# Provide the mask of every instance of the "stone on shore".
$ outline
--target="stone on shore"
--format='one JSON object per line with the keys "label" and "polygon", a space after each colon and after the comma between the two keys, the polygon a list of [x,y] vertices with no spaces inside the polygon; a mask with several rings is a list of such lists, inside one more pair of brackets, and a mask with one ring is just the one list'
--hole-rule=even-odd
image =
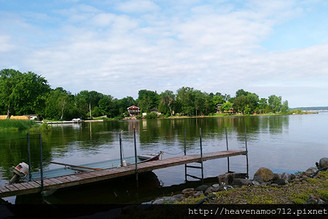
{"label": "stone on shore", "polygon": [[274,178],[274,174],[270,169],[262,167],[263,168],[258,169],[256,173],[255,172],[254,177],[256,176],[260,176],[263,180],[264,182],[268,182]]}
{"label": "stone on shore", "polygon": [[237,178],[242,178],[242,179],[246,178],[246,174],[242,173],[226,173],[218,176],[218,181],[220,185],[232,185],[234,180]]}
{"label": "stone on shore", "polygon": [[308,168],[304,173],[303,171],[302,176],[309,177],[315,173],[318,169],[319,168],[314,167],[310,167],[312,168]]}
{"label": "stone on shore", "polygon": [[328,158],[326,157],[322,158],[321,158],[319,162],[319,168],[322,169],[320,168],[328,167]]}

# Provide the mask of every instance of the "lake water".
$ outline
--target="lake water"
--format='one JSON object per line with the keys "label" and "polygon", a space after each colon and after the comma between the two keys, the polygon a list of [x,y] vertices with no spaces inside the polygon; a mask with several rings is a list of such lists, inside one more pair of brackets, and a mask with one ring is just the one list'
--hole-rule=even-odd
{"label": "lake water", "polygon": [[[266,167],[276,172],[290,172],[303,171],[312,166],[322,157],[328,157],[328,137],[327,133],[328,113],[324,112],[317,114],[281,116],[230,117],[226,118],[204,118],[122,121],[114,121],[65,125],[53,125],[51,132],[42,134],[43,154],[44,169],[52,169],[60,166],[49,163],[53,161],[78,165],[88,163],[119,158],[119,133],[122,133],[124,157],[134,156],[133,130],[136,129],[137,148],[138,154],[159,152],[164,151],[163,159],[183,155],[184,145],[184,129],[186,133],[187,154],[199,154],[200,134],[201,128],[202,137],[203,153],[226,150],[226,142],[225,127],[227,130],[229,150],[245,150],[245,127],[246,127],[249,156],[249,174],[251,179],[259,167]],[[81,188],[73,188],[56,192],[47,199],[54,203],[131,203],[149,201],[157,196],[174,192],[190,184],[185,185],[184,165],[157,170],[152,173],[142,175],[140,181],[140,189],[136,191],[134,177],[120,179],[109,182],[100,183],[95,186],[85,186],[81,194]],[[0,185],[5,185],[12,176],[11,167],[23,161],[28,163],[26,132],[0,132]],[[210,178],[227,172],[227,158],[204,162],[204,178]],[[32,171],[39,171],[39,142],[38,135],[31,134]],[[237,172],[246,172],[246,156],[238,156],[230,158],[230,170]],[[14,203],[38,202],[38,198],[31,196],[27,197],[11,197],[5,199]],[[187,172],[201,177],[200,170],[196,169]],[[187,178],[192,182],[192,178]]]}

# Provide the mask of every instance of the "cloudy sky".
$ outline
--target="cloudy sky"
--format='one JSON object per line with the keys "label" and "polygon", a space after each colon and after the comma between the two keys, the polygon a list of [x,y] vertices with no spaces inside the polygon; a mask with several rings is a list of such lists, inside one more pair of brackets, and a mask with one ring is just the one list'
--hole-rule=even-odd
{"label": "cloudy sky", "polygon": [[187,86],[207,92],[218,92],[235,95],[236,90],[241,89],[257,93],[261,98],[274,94],[289,100],[289,107],[308,106],[328,106],[328,0],[276,0],[272,1],[254,0],[105,0],[55,0],[51,1],[37,0],[30,1],[22,0],[0,0],[0,69],[13,68],[23,72],[32,71],[45,77],[53,88],[61,87],[75,94],[83,90],[93,90],[119,98],[130,96],[137,98],[137,94],[140,89],[155,90],[159,93],[166,90],[175,91],[183,86]]}

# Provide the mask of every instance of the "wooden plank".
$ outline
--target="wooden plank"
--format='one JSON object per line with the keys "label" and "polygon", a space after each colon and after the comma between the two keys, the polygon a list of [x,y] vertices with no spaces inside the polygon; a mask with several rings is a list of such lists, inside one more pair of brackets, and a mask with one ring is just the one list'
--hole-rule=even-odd
{"label": "wooden plank", "polygon": [[27,187],[25,188],[29,189],[36,188],[30,184],[28,183],[30,182],[26,182],[22,184],[25,186],[23,187]]}
{"label": "wooden plank", "polygon": [[13,185],[15,184],[11,184],[11,185],[4,186],[9,190],[11,191],[15,191],[20,190],[18,188]]}
{"label": "wooden plank", "polygon": [[41,187],[40,186],[40,184],[35,181],[31,181],[29,182],[27,183],[35,188]]}
{"label": "wooden plank", "polygon": [[23,190],[28,188],[24,187],[23,183],[15,183],[17,184],[12,184],[17,188],[19,189],[17,190]]}
{"label": "wooden plank", "polygon": [[55,178],[54,178],[49,179],[57,184],[60,184],[65,183]]}
{"label": "wooden plank", "polygon": [[64,183],[66,183],[71,182],[68,180],[63,176],[60,177],[57,177],[55,178]]}
{"label": "wooden plank", "polygon": [[10,191],[11,190],[9,190],[5,187],[0,187],[0,192],[2,193]]}

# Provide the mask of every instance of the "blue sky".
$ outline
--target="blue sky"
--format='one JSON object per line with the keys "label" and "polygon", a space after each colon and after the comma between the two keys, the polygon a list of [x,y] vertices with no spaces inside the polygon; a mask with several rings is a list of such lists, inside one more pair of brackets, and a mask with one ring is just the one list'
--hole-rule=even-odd
{"label": "blue sky", "polygon": [[168,90],[175,91],[183,86],[187,86],[207,92],[219,92],[234,95],[236,90],[241,89],[256,93],[261,97],[267,97],[272,94],[281,96],[289,101],[290,107],[305,106],[327,106],[328,80],[328,2],[324,0],[277,0],[273,1],[251,0],[247,1],[209,0],[182,0],[178,1],[168,0],[94,0],[14,1],[0,0],[0,68],[14,68],[23,72],[32,71],[45,77],[53,88],[61,87],[76,94],[82,90],[93,90],[119,98],[130,96],[136,98],[139,89],[155,90],[159,93]]}

